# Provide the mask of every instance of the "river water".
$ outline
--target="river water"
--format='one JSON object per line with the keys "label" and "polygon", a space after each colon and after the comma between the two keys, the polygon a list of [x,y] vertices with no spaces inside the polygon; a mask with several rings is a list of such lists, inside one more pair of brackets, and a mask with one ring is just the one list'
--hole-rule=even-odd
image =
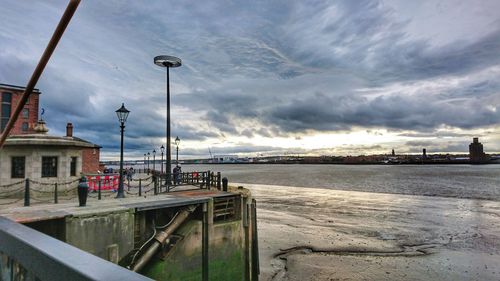
{"label": "river water", "polygon": [[262,164],[256,165],[224,164],[222,165],[186,165],[182,167],[183,171],[206,170],[219,171],[232,182],[256,184],[317,188],[384,193],[437,196],[482,199],[500,200],[500,165],[284,165]]}

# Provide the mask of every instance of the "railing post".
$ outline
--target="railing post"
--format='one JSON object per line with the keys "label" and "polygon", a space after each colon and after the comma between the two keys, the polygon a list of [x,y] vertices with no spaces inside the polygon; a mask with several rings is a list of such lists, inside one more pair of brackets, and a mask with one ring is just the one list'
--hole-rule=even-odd
{"label": "railing post", "polygon": [[228,190],[228,180],[225,176],[222,180],[222,190],[227,192]]}
{"label": "railing post", "polygon": [[212,174],[209,170],[207,173],[207,189],[210,189],[211,181],[213,179],[209,178],[213,175]]}
{"label": "railing post", "polygon": [[217,172],[217,188],[220,192],[221,188],[221,172]]}
{"label": "railing post", "polygon": [[203,203],[202,233],[202,280],[204,281],[208,281],[209,269],[209,234],[208,227],[209,229],[208,214],[208,203]]}
{"label": "railing post", "polygon": [[54,185],[54,203],[57,204],[58,204],[58,185],[57,181]]}
{"label": "railing post", "polygon": [[152,179],[154,187],[154,195],[157,195],[158,194],[157,187],[157,183],[155,175],[153,173]]}
{"label": "railing post", "polygon": [[142,180],[143,179],[139,178],[139,196],[142,196]]}
{"label": "railing post", "polygon": [[101,191],[102,185],[101,187],[102,181],[103,180],[99,179],[98,186],[98,200],[101,200]]}
{"label": "railing post", "polygon": [[25,181],[25,185],[24,202],[24,206],[30,206],[30,181],[28,177]]}

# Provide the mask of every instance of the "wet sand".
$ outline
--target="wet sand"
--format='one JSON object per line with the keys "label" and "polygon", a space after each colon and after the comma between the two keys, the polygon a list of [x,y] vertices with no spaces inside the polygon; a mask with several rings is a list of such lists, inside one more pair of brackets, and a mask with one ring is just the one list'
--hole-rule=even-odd
{"label": "wet sand", "polygon": [[251,190],[258,203],[259,243],[261,267],[261,280],[452,280],[500,280],[500,201],[468,199],[334,190],[330,189],[248,184],[240,184]]}

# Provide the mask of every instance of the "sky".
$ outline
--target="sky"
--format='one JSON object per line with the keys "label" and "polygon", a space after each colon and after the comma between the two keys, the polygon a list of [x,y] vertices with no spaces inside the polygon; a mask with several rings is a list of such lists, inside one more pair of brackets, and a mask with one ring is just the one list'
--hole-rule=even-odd
{"label": "sky", "polygon": [[[166,143],[166,70],[153,64],[156,55],[172,55],[182,59],[183,65],[170,71],[172,137],[180,136],[180,158],[209,158],[209,150],[216,155],[262,156],[298,154],[303,155],[351,155],[389,153],[393,149],[398,153],[420,153],[424,147],[428,153],[466,153],[473,136],[479,137],[487,152],[500,152],[500,4],[498,0],[465,1],[293,1],[285,0],[263,1],[103,1],[83,0],[80,5],[37,85],[42,93],[41,100],[50,134],[64,135],[66,122],[74,123],[74,135],[101,145],[101,160],[117,159],[120,147],[120,130],[115,112],[123,102],[130,111],[125,130],[125,157],[137,159]],[[0,0],[0,83],[26,85],[66,6],[68,1],[34,1]]]}

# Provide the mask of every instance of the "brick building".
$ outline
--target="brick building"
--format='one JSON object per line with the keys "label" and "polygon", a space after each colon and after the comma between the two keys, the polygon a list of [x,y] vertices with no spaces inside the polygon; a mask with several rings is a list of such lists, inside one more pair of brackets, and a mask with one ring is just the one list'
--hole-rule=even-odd
{"label": "brick building", "polygon": [[35,129],[35,134],[27,134],[13,135],[7,138],[4,146],[0,151],[0,181],[1,185],[6,185],[27,178],[34,180],[45,182],[65,182],[79,177],[81,173],[86,174],[90,174],[97,173],[99,169],[100,146],[79,138],[73,136],[73,127],[71,123],[67,124],[66,136],[61,137],[48,135],[45,126],[45,122],[39,121]]}
{"label": "brick building", "polygon": [[[77,178],[81,173],[88,174],[97,173],[99,169],[100,146],[77,137],[73,136],[73,125],[68,122],[65,136],[52,136],[47,134],[48,130],[43,120],[38,120],[40,90],[34,90],[34,94],[30,96],[28,103],[24,108],[8,138],[0,152],[0,185],[4,185],[27,178],[49,182],[59,182]],[[0,127],[2,132],[20,99],[25,88],[11,85],[0,84]]]}
{"label": "brick building", "polygon": [[[38,119],[39,109],[39,96],[41,93],[38,89],[34,89],[22,111],[11,132],[11,135],[30,134],[35,133],[34,128],[36,125]],[[12,114],[20,100],[25,88],[19,86],[4,84],[0,84],[0,134],[4,129]]]}

